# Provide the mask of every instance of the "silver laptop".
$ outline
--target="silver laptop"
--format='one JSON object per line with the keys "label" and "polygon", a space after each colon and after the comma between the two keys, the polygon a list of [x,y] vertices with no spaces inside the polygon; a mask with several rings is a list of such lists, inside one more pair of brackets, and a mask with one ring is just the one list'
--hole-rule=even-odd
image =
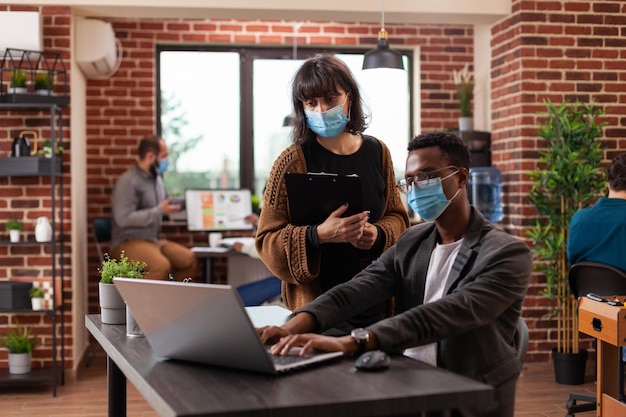
{"label": "silver laptop", "polygon": [[115,284],[156,354],[163,357],[267,373],[280,373],[300,368],[341,356],[342,352],[318,353],[303,357],[299,356],[296,348],[288,356],[275,356],[268,352],[269,346],[262,343],[240,298],[236,289],[228,285],[220,285],[176,282],[138,279],[114,278]]}

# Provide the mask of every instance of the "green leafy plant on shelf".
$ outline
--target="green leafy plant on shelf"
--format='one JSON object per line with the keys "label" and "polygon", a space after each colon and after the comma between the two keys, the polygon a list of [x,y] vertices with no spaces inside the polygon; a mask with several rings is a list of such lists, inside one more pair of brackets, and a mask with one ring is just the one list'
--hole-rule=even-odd
{"label": "green leafy plant on shelf", "polygon": [[35,84],[35,90],[52,90],[53,88],[53,80],[49,73],[37,73],[35,76],[34,86]]}
{"label": "green leafy plant on shelf", "polygon": [[473,114],[471,104],[473,97],[474,82],[473,79],[472,74],[469,70],[468,63],[459,71],[453,70],[453,77],[459,101],[461,117],[472,117]]}
{"label": "green leafy plant on shelf", "polygon": [[37,345],[36,339],[36,335],[32,334],[30,329],[20,326],[18,321],[16,329],[9,329],[2,337],[1,344],[9,350],[9,353],[14,354],[26,353],[31,354]]}
{"label": "green leafy plant on shelf", "polygon": [[42,287],[32,287],[29,291],[29,296],[32,298],[43,298],[45,297],[45,293]]}
{"label": "green leafy plant on shelf", "polygon": [[108,253],[104,255],[105,260],[102,262],[102,266],[99,270],[101,278],[99,282],[106,284],[113,284],[113,277],[138,278],[142,278],[146,274],[147,263],[140,261],[130,260],[122,250],[119,260],[110,257]]}
{"label": "green leafy plant on shelf", "polygon": [[526,234],[532,241],[532,250],[535,257],[535,268],[545,276],[546,283],[542,293],[554,302],[554,308],[550,315],[557,319],[557,352],[576,354],[580,352],[577,312],[577,303],[571,292],[568,281],[569,265],[566,253],[569,228],[572,216],[580,209],[594,203],[606,187],[606,181],[600,165],[603,155],[599,139],[604,123],[600,123],[596,120],[603,112],[591,104],[565,102],[558,106],[546,100],[547,112],[545,122],[539,124],[538,134],[546,141],[547,149],[541,152],[539,162],[534,171],[529,174],[534,183],[529,194],[529,200],[536,208],[541,219],[528,229]]}
{"label": "green leafy plant on shelf", "polygon": [[14,230],[23,231],[24,227],[23,223],[19,220],[15,219],[11,219],[6,223],[5,228],[7,230]]}
{"label": "green leafy plant on shelf", "polygon": [[16,88],[25,88],[26,86],[27,75],[24,71],[17,69],[16,69],[11,73],[10,82],[10,86]]}

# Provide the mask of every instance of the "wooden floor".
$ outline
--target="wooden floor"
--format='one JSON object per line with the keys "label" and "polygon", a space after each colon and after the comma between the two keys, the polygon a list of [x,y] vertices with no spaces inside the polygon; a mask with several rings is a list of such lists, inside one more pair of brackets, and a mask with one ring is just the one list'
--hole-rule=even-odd
{"label": "wooden floor", "polygon": [[[81,368],[77,373],[66,377],[65,385],[59,387],[57,397],[52,397],[50,387],[16,388],[0,388],[0,417],[103,417],[107,415],[106,363],[104,354],[99,350],[89,366]],[[574,386],[559,385],[554,382],[552,363],[529,363],[524,366],[524,370],[518,382],[515,417],[565,417],[565,403],[571,391],[582,392],[592,394],[596,392],[592,374],[584,385]],[[157,415],[129,382],[128,387],[128,417],[157,417]],[[592,412],[576,414],[582,417],[592,417],[596,415]]]}

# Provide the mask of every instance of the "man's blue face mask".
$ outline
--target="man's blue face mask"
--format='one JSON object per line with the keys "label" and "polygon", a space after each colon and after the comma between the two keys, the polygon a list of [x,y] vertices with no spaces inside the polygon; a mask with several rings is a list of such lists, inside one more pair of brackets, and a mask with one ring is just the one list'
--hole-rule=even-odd
{"label": "man's blue face mask", "polygon": [[412,185],[411,189],[408,195],[408,203],[412,210],[418,213],[421,218],[426,221],[436,220],[445,210],[460,191],[460,188],[449,201],[443,192],[442,181],[458,173],[458,170],[453,173],[443,178],[432,178],[421,181]]}
{"label": "man's blue face mask", "polygon": [[170,163],[170,162],[169,158],[164,158],[159,161],[157,166],[156,169],[157,173],[162,175],[162,174],[166,172],[169,167]]}
{"label": "man's blue face mask", "polygon": [[344,114],[343,109],[344,103],[330,109],[324,112],[317,112],[304,109],[307,125],[316,135],[326,138],[333,138],[340,134],[345,128],[350,119]]}

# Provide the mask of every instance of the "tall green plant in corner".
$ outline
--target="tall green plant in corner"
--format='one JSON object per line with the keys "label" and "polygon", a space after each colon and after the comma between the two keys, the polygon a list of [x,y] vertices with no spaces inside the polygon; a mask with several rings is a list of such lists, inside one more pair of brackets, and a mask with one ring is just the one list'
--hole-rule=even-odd
{"label": "tall green plant in corner", "polygon": [[538,165],[529,175],[534,182],[529,195],[530,202],[535,205],[540,218],[526,233],[534,243],[532,249],[535,256],[535,268],[546,277],[546,286],[542,293],[554,301],[553,317],[557,319],[557,352],[578,354],[579,350],[577,311],[577,303],[570,291],[568,283],[569,266],[566,254],[567,239],[571,218],[576,211],[594,203],[607,186],[603,171],[600,167],[603,154],[599,140],[604,123],[598,123],[597,118],[604,112],[590,104],[566,102],[558,106],[548,101],[545,121],[540,123],[538,133],[546,142],[546,150],[541,152]]}

